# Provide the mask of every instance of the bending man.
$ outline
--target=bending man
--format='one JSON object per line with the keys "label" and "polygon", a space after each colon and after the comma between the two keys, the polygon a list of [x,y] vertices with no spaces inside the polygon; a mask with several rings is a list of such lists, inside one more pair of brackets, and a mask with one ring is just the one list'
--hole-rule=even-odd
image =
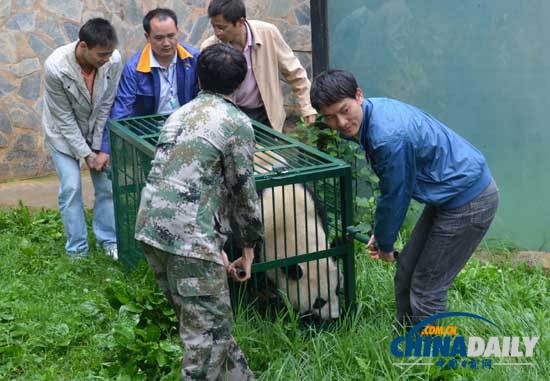
{"label": "bending man", "polygon": [[[254,246],[263,233],[253,174],[253,160],[255,145],[254,133],[248,117],[224,97],[232,92],[245,79],[246,63],[241,53],[230,47],[219,44],[205,49],[200,55],[197,68],[202,91],[196,98],[173,113],[162,128],[152,168],[143,191],[136,224],[136,239],[142,242],[144,254],[158,281],[178,315],[185,354],[182,371],[183,379],[213,379],[249,380],[252,374],[240,349],[231,335],[232,315],[226,273],[226,269],[239,282],[250,278]],[[224,266],[222,249],[232,226],[235,227],[235,237],[244,249],[242,256],[230,265]],[[237,267],[246,273],[240,279],[237,275]]]}
{"label": "bending man", "polygon": [[346,136],[357,140],[366,153],[366,157],[379,178],[381,195],[377,202],[374,234],[371,238],[369,249],[373,258],[394,261],[394,243],[412,199],[427,204],[397,262],[397,268],[394,281],[398,321],[405,325],[414,324],[427,317],[447,310],[447,290],[473,253],[490,226],[498,207],[498,191],[484,157],[475,147],[426,112],[396,100],[381,98],[365,98],[353,75],[349,72],[335,70],[320,74],[314,81],[311,91],[311,101],[329,126]]}

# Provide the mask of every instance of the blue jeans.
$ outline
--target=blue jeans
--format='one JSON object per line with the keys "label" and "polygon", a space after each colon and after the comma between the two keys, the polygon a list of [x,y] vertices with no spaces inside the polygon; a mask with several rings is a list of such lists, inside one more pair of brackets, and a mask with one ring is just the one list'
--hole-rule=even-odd
{"label": "blue jeans", "polygon": [[[67,240],[65,248],[68,255],[80,255],[88,253],[87,231],[82,198],[81,178],[79,160],[58,151],[48,144],[49,149],[60,181],[60,188],[58,196],[59,206]],[[95,199],[93,213],[93,229],[98,245],[108,248],[116,244],[116,236],[112,187],[112,183],[105,171],[90,170],[91,177],[95,192]]]}

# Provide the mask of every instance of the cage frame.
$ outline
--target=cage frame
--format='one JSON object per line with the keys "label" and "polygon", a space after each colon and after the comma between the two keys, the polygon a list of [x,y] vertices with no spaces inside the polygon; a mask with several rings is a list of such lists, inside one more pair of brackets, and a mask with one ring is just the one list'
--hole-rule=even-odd
{"label": "cage frame", "polygon": [[[317,159],[323,163],[300,168],[288,168],[282,172],[255,173],[256,188],[258,192],[268,188],[313,182],[329,178],[333,179],[337,178],[340,184],[339,201],[341,207],[340,226],[337,227],[336,236],[340,238],[337,247],[328,247],[324,250],[280,258],[265,262],[257,262],[252,265],[252,274],[265,273],[269,270],[329,258],[341,259],[343,268],[343,288],[344,302],[341,309],[344,314],[356,310],[355,277],[355,265],[353,241],[349,236],[349,227],[352,223],[352,174],[350,165],[338,159],[276,131],[256,121],[252,121],[257,145],[256,152],[277,152],[294,149],[301,153]],[[142,256],[140,245],[133,238],[134,226],[142,188],[145,184],[150,167],[150,161],[154,158],[157,140],[163,123],[169,115],[165,114],[141,116],[109,121],[112,166],[113,172],[113,198],[115,209],[115,219],[120,260],[128,268],[133,267]],[[131,165],[133,178],[138,178],[142,180],[131,185],[125,185],[125,190],[133,192],[136,209],[132,221],[124,217],[124,207],[121,200],[122,190],[122,186],[119,182],[119,169],[128,162],[128,158],[124,158],[124,150],[118,151],[119,144],[129,144],[132,151]],[[130,250],[134,250],[134,255],[127,255],[128,247],[122,247],[124,240],[122,236],[125,231],[131,233]],[[146,156],[149,160],[149,167],[146,174],[142,171],[143,163],[139,162],[140,172],[136,172],[136,161],[142,160]],[[231,299],[232,305],[236,311],[237,297],[233,283]],[[282,143],[277,145],[264,145],[266,138]],[[136,134],[138,124],[142,129]]]}

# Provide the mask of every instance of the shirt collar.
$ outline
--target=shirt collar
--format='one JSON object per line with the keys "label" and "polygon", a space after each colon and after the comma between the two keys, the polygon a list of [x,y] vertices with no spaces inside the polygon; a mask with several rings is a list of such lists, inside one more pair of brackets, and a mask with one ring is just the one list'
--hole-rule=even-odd
{"label": "shirt collar", "polygon": [[[155,68],[166,69],[157,61],[156,57],[155,57],[152,49],[150,49],[150,66],[151,68]],[[177,52],[175,52],[175,53],[172,60],[171,65],[177,63]]]}
{"label": "shirt collar", "polygon": [[362,106],[363,112],[363,116],[360,128],[360,135],[359,142],[363,150],[367,151],[367,131],[369,126],[370,118],[372,110],[372,104],[366,97],[363,101]]}
{"label": "shirt collar", "polygon": [[199,95],[206,96],[215,96],[221,98],[229,103],[230,103],[236,107],[238,107],[235,103],[231,96],[233,94],[228,94],[226,95],[219,93],[211,91],[204,90],[200,90],[199,93]]}
{"label": "shirt collar", "polygon": [[253,36],[251,32],[250,25],[249,27],[248,22],[245,22],[245,24],[247,35],[247,46],[249,47],[253,46],[254,42]]}
{"label": "shirt collar", "polygon": [[[74,80],[78,80],[81,76],[82,69],[78,62],[76,58],[76,49],[80,40],[78,40],[68,45],[68,52],[70,53],[65,55],[67,64],[69,66],[63,65],[60,69],[61,71],[69,76]],[[104,65],[98,69],[95,69],[96,73],[102,73],[108,65]]]}

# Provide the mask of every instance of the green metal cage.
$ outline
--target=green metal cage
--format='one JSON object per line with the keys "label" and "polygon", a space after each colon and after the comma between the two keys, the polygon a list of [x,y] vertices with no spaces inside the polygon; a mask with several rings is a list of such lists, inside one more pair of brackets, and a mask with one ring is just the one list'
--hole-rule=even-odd
{"label": "green metal cage", "polygon": [[[255,180],[261,203],[266,238],[263,246],[258,248],[252,270],[253,277],[245,286],[230,282],[232,307],[254,304],[261,311],[276,311],[289,304],[303,315],[325,320],[336,318],[355,306],[355,273],[353,243],[347,236],[347,229],[352,219],[352,188],[351,169],[349,165],[324,153],[277,132],[259,123],[253,122],[256,141],[255,166]],[[140,243],[134,240],[134,227],[142,190],[149,172],[160,130],[167,116],[166,114],[109,121],[115,214],[119,259],[130,268],[142,257]],[[240,256],[239,244],[229,239],[225,249],[231,259]]]}

